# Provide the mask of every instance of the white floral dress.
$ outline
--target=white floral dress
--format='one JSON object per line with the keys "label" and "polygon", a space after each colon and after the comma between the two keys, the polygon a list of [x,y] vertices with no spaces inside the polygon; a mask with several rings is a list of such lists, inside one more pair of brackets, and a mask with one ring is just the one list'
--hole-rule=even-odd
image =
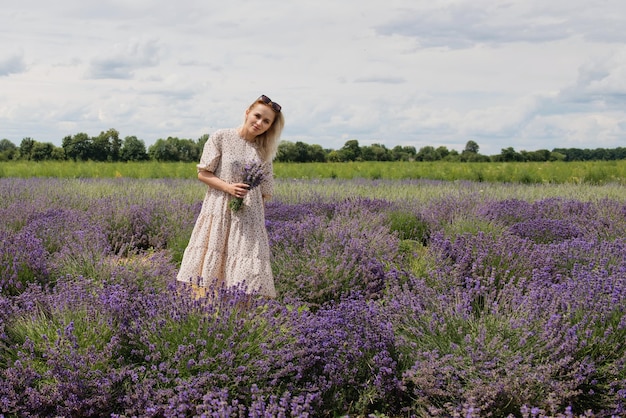
{"label": "white floral dress", "polygon": [[[272,297],[276,295],[270,260],[270,252],[264,214],[263,196],[270,197],[273,193],[274,184],[271,161],[267,166],[267,174],[261,184],[247,193],[243,206],[235,213],[228,207],[232,197],[227,193],[208,187],[202,206],[183,257],[177,277],[179,281],[197,284],[202,287],[208,287],[212,285],[231,287],[243,286],[247,293],[254,293]],[[236,129],[222,129],[211,135],[204,147],[198,169],[212,172],[218,177],[226,182],[235,183],[243,181],[241,167],[247,162],[260,159],[255,143],[247,141],[241,137]]]}

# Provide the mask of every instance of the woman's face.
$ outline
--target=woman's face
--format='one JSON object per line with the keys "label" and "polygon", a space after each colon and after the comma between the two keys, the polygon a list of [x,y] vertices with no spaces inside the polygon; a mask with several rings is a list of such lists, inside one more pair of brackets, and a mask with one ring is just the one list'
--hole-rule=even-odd
{"label": "woman's face", "polygon": [[260,103],[256,103],[252,108],[247,110],[246,112],[244,128],[251,136],[255,137],[264,133],[270,128],[275,118],[275,112],[270,107]]}

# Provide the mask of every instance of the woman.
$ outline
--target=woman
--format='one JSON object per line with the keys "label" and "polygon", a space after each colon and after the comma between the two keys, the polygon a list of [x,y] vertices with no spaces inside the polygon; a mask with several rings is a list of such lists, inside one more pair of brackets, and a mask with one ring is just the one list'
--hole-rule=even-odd
{"label": "woman", "polygon": [[[278,147],[278,142],[285,122],[280,105],[263,95],[245,110],[244,122],[239,128],[217,130],[206,143],[198,166],[198,179],[208,186],[201,210],[184,253],[177,279],[191,284],[198,295],[205,295],[208,288],[216,290],[220,287],[242,287],[246,293],[262,295],[273,298],[276,294],[270,262],[270,252],[267,233],[265,226],[264,201],[272,196],[274,184],[272,162]],[[265,174],[259,186],[251,189],[243,181],[242,166],[254,160],[264,162]],[[243,198],[243,204],[239,210],[230,209],[230,201]]]}

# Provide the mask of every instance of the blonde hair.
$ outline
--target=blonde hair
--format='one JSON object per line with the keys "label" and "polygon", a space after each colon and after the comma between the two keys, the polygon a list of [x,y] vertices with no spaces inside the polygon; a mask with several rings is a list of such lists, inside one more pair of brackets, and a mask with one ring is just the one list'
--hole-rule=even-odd
{"label": "blonde hair", "polygon": [[258,99],[249,106],[248,110],[250,110],[257,104],[261,104],[268,107],[275,112],[275,117],[273,122],[268,130],[256,138],[256,142],[258,146],[259,153],[264,162],[268,162],[272,161],[277,153],[279,141],[285,124],[285,120],[282,111],[276,113],[272,107],[261,100]]}

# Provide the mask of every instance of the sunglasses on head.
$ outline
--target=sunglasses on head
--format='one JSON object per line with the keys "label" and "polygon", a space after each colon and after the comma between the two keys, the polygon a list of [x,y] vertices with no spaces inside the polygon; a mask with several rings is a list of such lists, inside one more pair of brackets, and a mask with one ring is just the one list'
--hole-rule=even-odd
{"label": "sunglasses on head", "polygon": [[258,100],[269,106],[277,113],[281,112],[282,107],[277,103],[272,101],[270,98],[265,95],[261,95]]}

